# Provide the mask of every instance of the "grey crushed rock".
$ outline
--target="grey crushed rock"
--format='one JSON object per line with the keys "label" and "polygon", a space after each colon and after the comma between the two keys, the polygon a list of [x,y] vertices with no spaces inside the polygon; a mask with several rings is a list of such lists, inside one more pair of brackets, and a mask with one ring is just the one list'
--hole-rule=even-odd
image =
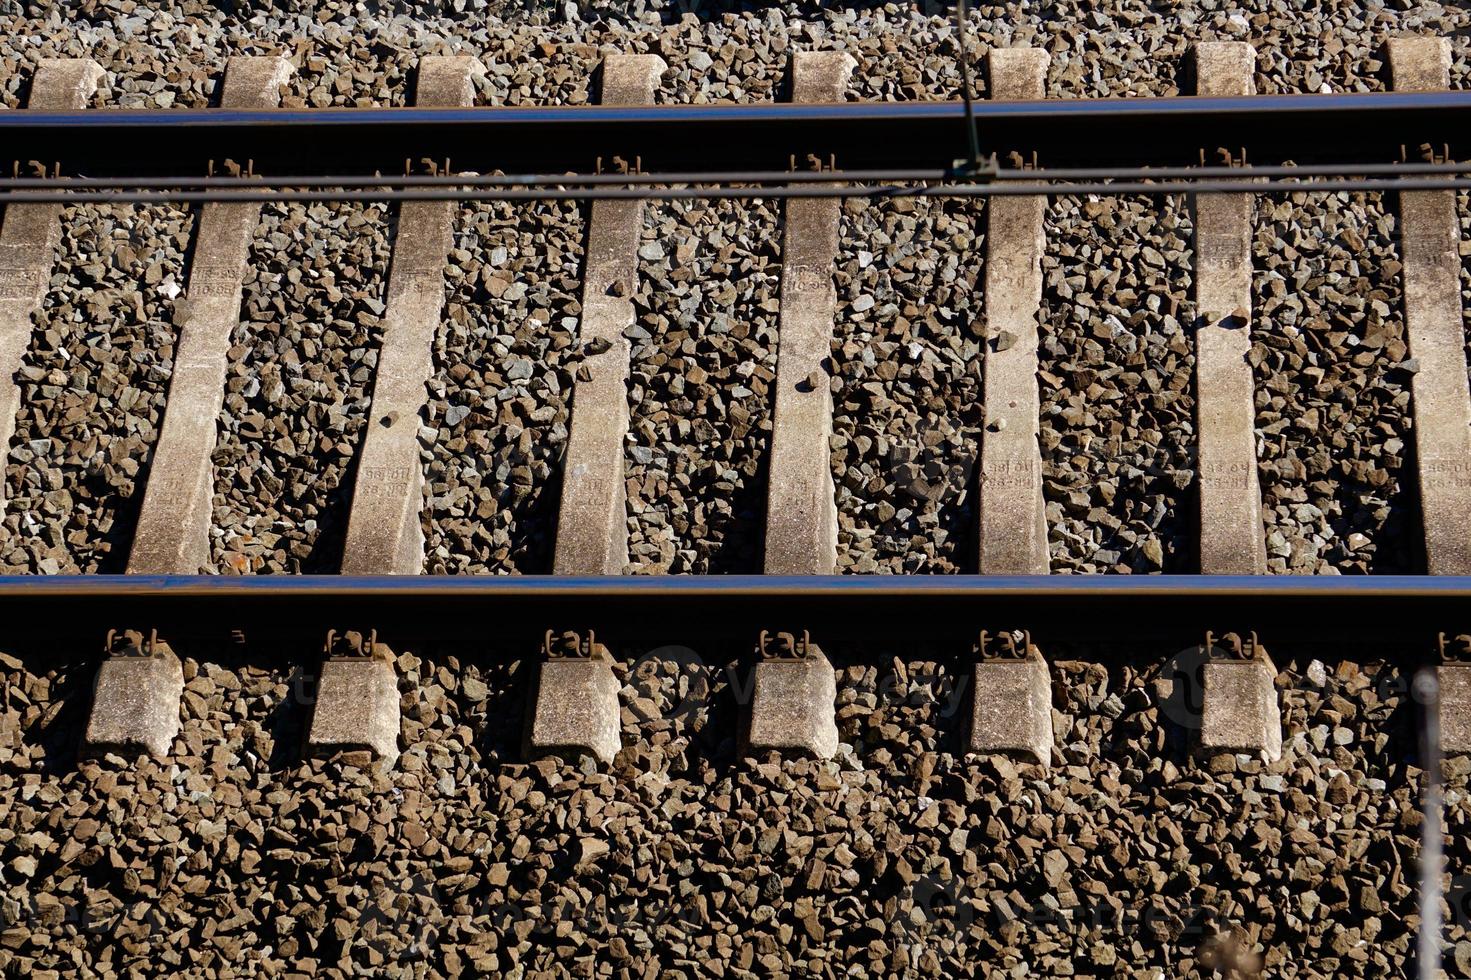
{"label": "grey crushed rock", "polygon": [[832,357],[836,379],[832,462],[839,514],[839,571],[913,573],[966,571],[973,558],[975,468],[984,418],[979,333],[982,299],[979,281],[984,249],[984,212],[978,201],[917,201],[901,199],[872,205],[851,201],[844,209],[835,279],[838,297]]}
{"label": "grey crushed rock", "polygon": [[634,300],[637,321],[628,334],[631,341],[630,432],[626,458],[632,571],[643,573],[759,572],[761,532],[765,514],[764,454],[769,443],[771,406],[778,340],[779,240],[777,211],[768,203],[711,202],[710,206],[675,201],[646,207],[644,237],[668,245],[660,259],[641,258]]}
{"label": "grey crushed rock", "polygon": [[1411,546],[1420,524],[1413,471],[1405,470],[1410,433],[1410,379],[1396,242],[1396,215],[1375,195],[1313,196],[1304,201],[1259,200],[1254,256],[1254,343],[1250,358],[1255,366],[1263,507],[1270,571],[1301,573],[1383,573],[1424,571]]}
{"label": "grey crushed rock", "polygon": [[1054,572],[1133,572],[1188,571],[1194,519],[1187,492],[1194,478],[1194,356],[1186,326],[1193,322],[1191,223],[1180,199],[1060,197],[1048,208],[1039,351],[1044,489]]}
{"label": "grey crushed rock", "polygon": [[571,397],[581,350],[577,340],[584,225],[575,201],[528,207],[483,204],[468,206],[460,211],[448,267],[446,312],[434,348],[436,372],[430,383],[429,419],[436,435],[424,451],[427,491],[426,508],[426,573],[550,573],[557,513],[558,463],[568,435]]}
{"label": "grey crushed rock", "polygon": [[[872,976],[959,973],[976,962],[1055,975],[1083,964],[1126,974],[1209,975],[1212,963],[1257,961],[1269,976],[1307,963],[1320,976],[1403,974],[1414,936],[1418,783],[1401,674],[1381,661],[1332,658],[1316,690],[1300,674],[1308,657],[1279,653],[1286,752],[1272,767],[1237,755],[1190,762],[1166,677],[1155,666],[1085,648],[1059,652],[1052,665],[1059,755],[1050,771],[953,755],[954,709],[965,702],[947,669],[920,652],[886,662],[838,655],[840,755],[828,763],[735,760],[732,692],[725,658],[669,647],[619,655],[624,749],[607,772],[548,759],[529,766],[515,756],[521,719],[514,664],[403,650],[396,661],[403,697],[403,758],[387,775],[298,755],[302,709],[290,664],[271,659],[186,660],[182,730],[167,764],[71,758],[89,668],[18,650],[0,654],[6,691],[0,737],[1,969],[33,973],[111,954],[112,968],[385,970],[393,962],[442,973],[564,971],[567,963],[609,961],[640,975],[696,959],[734,972],[804,972],[813,961]],[[1448,763],[1448,862],[1467,861],[1467,761]],[[1463,921],[1448,921],[1450,947],[1469,941]]]}
{"label": "grey crushed rock", "polygon": [[211,558],[216,570],[226,573],[335,571],[338,564],[350,499],[350,469],[368,406],[379,344],[389,254],[388,217],[382,205],[315,204],[265,208],[248,263],[240,327],[234,333],[216,453],[214,526],[211,531]]}
{"label": "grey crushed rock", "polygon": [[[593,972],[602,963],[637,975],[722,963],[726,973],[958,974],[984,964],[1040,974],[1200,975],[1258,948],[1267,975],[1402,976],[1409,968],[1419,816],[1413,807],[1420,774],[1403,720],[1403,678],[1379,663],[1276,651],[1283,665],[1285,763],[1272,769],[1232,758],[1192,767],[1180,753],[1151,670],[1084,650],[1053,660],[1061,762],[1044,777],[1002,763],[961,762],[946,745],[944,670],[918,656],[841,667],[840,732],[853,751],[830,764],[738,765],[721,671],[674,670],[624,657],[625,755],[609,774],[521,764],[508,731],[520,722],[505,672],[443,654],[404,654],[405,756],[391,777],[294,758],[289,667],[192,658],[179,755],[168,766],[55,763],[76,733],[87,670],[0,655],[0,970],[44,977],[47,971],[356,969],[383,973],[391,962],[443,972]],[[15,107],[37,57],[94,56],[111,72],[99,104],[205,105],[226,56],[280,48],[298,65],[286,105],[402,104],[421,53],[479,54],[489,71],[477,84],[481,102],[531,105],[587,101],[593,66],[603,51],[656,51],[670,64],[665,100],[772,99],[793,46],[845,46],[858,56],[852,98],[950,98],[956,92],[953,29],[921,7],[842,8],[808,20],[772,9],[728,16],[649,2],[643,20],[595,3],[528,12],[507,5],[448,0],[450,14],[378,17],[332,1],[307,13],[238,15],[182,0],[158,11],[124,1],[45,8],[41,16],[4,18],[0,100]],[[1281,533],[1274,571],[1383,571],[1403,567],[1414,529],[1399,491],[1406,380],[1389,346],[1402,334],[1382,208],[1300,203],[1266,218],[1259,204],[1256,328],[1264,365],[1312,354],[1347,398],[1300,384],[1259,398],[1269,530]],[[640,293],[640,315],[665,318],[634,370],[649,425],[629,446],[640,570],[751,570],[763,501],[763,429],[752,415],[734,427],[696,386],[675,395],[665,364],[774,367],[777,210],[671,209],[649,219],[671,285]],[[527,297],[488,299],[489,286],[453,282],[438,365],[445,377],[428,450],[430,570],[532,571],[545,568],[547,503],[573,346],[557,350],[577,278],[571,210],[485,220]],[[1174,93],[1193,38],[1251,39],[1259,51],[1258,90],[1381,88],[1375,56],[1382,39],[1402,33],[1450,33],[1461,88],[1471,70],[1471,15],[1455,6],[1273,3],[1260,10],[1124,2],[1060,17],[1052,9],[988,4],[973,11],[977,49],[997,43],[1042,43],[1053,53],[1048,92],[1057,97]],[[281,351],[320,335],[328,366],[311,390],[284,396],[290,448],[225,422],[216,560],[237,554],[261,570],[327,569],[363,400],[370,391],[375,299],[366,282],[334,301],[318,283],[298,302],[294,285],[255,281],[232,384],[289,376]],[[1099,320],[1053,298],[1043,325],[1060,377],[1080,387],[1091,343],[1113,356],[1141,343],[1169,392],[1131,417],[1105,389],[1049,450],[1048,499],[1064,513],[1053,524],[1059,570],[1188,570],[1188,357],[1164,314],[1118,301],[1117,288],[1098,305],[1128,327],[1098,338]],[[32,379],[6,482],[15,501],[0,540],[0,561],[24,571],[109,568],[137,485],[123,458],[107,457],[81,482],[83,450],[64,419],[69,396]],[[144,291],[145,328],[131,323],[136,275],[108,278],[102,332],[58,317],[35,362],[125,372],[142,398],[107,418],[110,436],[147,451],[173,312]],[[926,571],[960,563],[936,530],[964,523],[958,491],[908,520],[877,515],[900,494],[891,480],[843,498],[845,557],[883,570],[920,555]],[[1149,268],[1143,249],[1177,235],[1154,203],[1124,210],[1128,228],[1052,209],[1074,255],[1053,244],[1049,275]],[[840,331],[860,345],[889,343],[905,305],[938,293],[897,283],[880,247],[872,281],[840,279]],[[973,423],[881,379],[884,414],[849,416],[854,442],[878,424],[906,451],[923,422],[961,462]],[[1293,341],[1263,268],[1289,247],[1304,252],[1298,297],[1332,322]],[[707,265],[688,283],[677,278],[679,240],[746,236],[724,282]],[[754,350],[669,346],[671,328],[701,330],[712,311],[751,323]],[[383,275],[387,220],[348,241],[323,240],[333,267]],[[1452,868],[1466,865],[1467,766],[1449,767],[1448,849]],[[484,492],[491,467],[465,472],[451,442],[495,464],[527,467],[531,493]],[[1320,465],[1297,421],[1312,411],[1355,426]],[[54,307],[93,287],[80,246],[58,264]],[[492,424],[471,404],[486,386],[517,390],[514,425]],[[264,280],[311,245],[257,245]],[[1452,917],[1448,969],[1471,970],[1471,938]],[[1188,297],[1188,235],[1159,284]],[[726,451],[687,442],[680,420],[737,441]],[[181,231],[149,232],[148,255],[173,256]],[[661,484],[703,504],[704,534]],[[1370,326],[1384,344],[1367,364],[1353,365]],[[865,235],[893,219],[880,211],[848,222]],[[37,436],[70,443],[26,459]],[[470,528],[494,502],[488,539]],[[552,313],[546,332],[527,326],[538,309]],[[1069,391],[1042,387],[1065,412]],[[240,409],[276,403],[242,394]]]}
{"label": "grey crushed rock", "polygon": [[123,567],[172,368],[175,302],[184,283],[184,256],[194,224],[191,213],[168,205],[66,207],[54,273],[17,379],[23,399],[6,466],[7,511],[0,537],[0,568],[17,573],[120,572]]}
{"label": "grey crushed rock", "polygon": [[[858,59],[851,99],[952,98],[958,89],[954,28],[943,12],[922,7],[837,11],[803,20],[781,10],[726,16],[717,4],[690,18],[654,3],[640,16],[597,4],[582,5],[571,20],[562,11],[455,1],[443,16],[377,17],[331,2],[306,15],[263,14],[245,19],[209,5],[185,2],[144,13],[119,1],[84,5],[73,18],[55,11],[16,20],[9,37],[26,39],[0,60],[0,101],[18,106],[36,58],[60,55],[95,57],[109,73],[96,102],[134,107],[208,105],[228,55],[281,49],[297,69],[282,98],[287,106],[403,104],[411,97],[413,68],[422,53],[475,53],[488,69],[476,82],[479,101],[524,105],[587,102],[596,62],[605,51],[655,52],[671,66],[658,97],[666,101],[764,100],[780,96],[788,55],[796,47],[844,47]],[[1141,2],[1115,2],[1074,20],[1005,5],[982,5],[972,13],[976,50],[992,45],[1039,44],[1051,53],[1048,94],[1065,98],[1176,93],[1186,83],[1185,56],[1195,38],[1250,39],[1259,52],[1257,86],[1261,92],[1382,89],[1378,47],[1390,35],[1432,31],[1452,36],[1454,85],[1463,84],[1470,64],[1467,13],[1454,8],[1394,9],[1335,3],[1308,16],[1265,10],[1156,9]],[[864,495],[843,495],[844,568],[946,570],[963,565],[955,548],[968,505],[957,495],[886,532],[879,513],[899,512],[906,493],[891,481],[868,479]],[[751,569],[758,559],[750,543],[723,544],[732,528],[759,522],[763,477],[742,463],[726,473],[705,473],[692,486],[740,485],[739,515],[726,517],[720,501],[702,501],[715,525],[679,527],[668,500],[652,500],[631,515],[639,569]],[[333,568],[332,541],[316,542],[328,514],[309,516],[347,475],[335,449],[325,449],[312,503],[277,504],[269,493],[260,514],[249,513],[244,498],[223,500],[214,561],[223,562],[233,540],[250,536],[248,557],[230,556],[230,567]],[[534,490],[505,510],[486,540],[475,542],[464,513],[448,513],[453,529],[436,528],[437,507],[469,508],[468,498],[429,504],[430,568],[460,571],[533,569],[546,561],[545,500],[556,480],[549,454],[531,468]],[[1375,558],[1334,556],[1314,509],[1330,513],[1321,492],[1310,502],[1275,500],[1270,508],[1275,570],[1401,568],[1400,544],[1377,539],[1400,534],[1398,518],[1384,531],[1380,497],[1347,504],[1340,525],[1365,524]],[[1153,570],[1155,543],[1164,567],[1189,567],[1172,533],[1143,535],[1144,544],[1103,545],[1066,523],[1053,534],[1058,568]],[[56,533],[30,523],[7,527],[6,563],[31,570],[70,567],[55,548],[92,547],[31,540]],[[77,541],[129,536],[129,508],[107,505],[88,516],[78,509]],[[948,412],[935,415],[952,467],[970,467],[968,423]],[[656,495],[662,481],[683,495],[679,465],[670,461],[639,462],[630,447],[636,482]],[[1362,440],[1332,446],[1332,466],[1344,471],[1377,465]],[[910,430],[931,411],[896,386],[889,393],[896,423]],[[1128,523],[1135,508],[1174,498],[1166,491],[1126,488],[1112,519]],[[488,430],[490,457],[517,460],[524,427]],[[1065,459],[1050,500],[1063,501],[1079,472]],[[732,210],[725,222],[730,233],[757,231],[760,218]],[[63,470],[49,464],[25,478],[41,486],[62,484]],[[119,486],[131,479],[107,462],[100,480]],[[1145,218],[1126,234],[1145,245],[1151,221]],[[744,458],[755,449],[748,441],[715,454]],[[1263,481],[1275,480],[1276,457],[1264,461]],[[450,497],[461,492],[457,477],[441,481]],[[641,447],[668,455],[676,444]],[[356,381],[342,400],[349,415]],[[903,535],[915,545],[901,554]]]}

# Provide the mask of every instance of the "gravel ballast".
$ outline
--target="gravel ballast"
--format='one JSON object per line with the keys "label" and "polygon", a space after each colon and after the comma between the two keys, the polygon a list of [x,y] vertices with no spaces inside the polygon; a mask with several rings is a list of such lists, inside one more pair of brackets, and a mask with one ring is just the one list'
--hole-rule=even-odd
{"label": "gravel ballast", "polygon": [[[523,678],[492,651],[400,651],[404,757],[388,775],[300,757],[299,679],[287,659],[187,649],[183,732],[166,764],[75,758],[93,666],[51,651],[0,649],[0,971],[46,978],[83,972],[331,972],[610,976],[925,975],[1196,977],[1235,967],[1281,977],[1404,976],[1410,970],[1420,825],[1413,707],[1395,667],[1422,651],[1277,651],[1286,749],[1282,762],[1188,759],[1159,649],[1051,651],[1058,756],[1049,772],[956,755],[953,669],[926,652],[836,650],[843,750],[832,763],[739,759],[727,653],[620,652],[625,750],[609,771],[518,758]],[[281,52],[296,68],[281,101],[295,107],[408,104],[422,54],[475,54],[479,104],[587,103],[604,53],[657,53],[667,62],[660,102],[778,99],[792,50],[844,48],[856,57],[851,99],[953,98],[959,89],[954,30],[943,11],[899,5],[728,13],[716,4],[522,6],[445,0],[442,15],[388,16],[336,1],[287,15],[200,3],[91,0],[34,16],[0,12],[0,103],[19,108],[39,57],[92,56],[107,70],[95,104],[146,108],[210,105],[229,55]],[[1295,196],[1257,200],[1253,357],[1269,568],[1276,573],[1421,572],[1393,201]],[[1043,452],[1054,570],[1132,574],[1193,571],[1192,234],[1182,200],[1060,199],[1049,207],[1042,321]],[[971,572],[975,456],[981,435],[984,212],[979,203],[845,205],[832,361],[842,572]],[[627,452],[632,573],[758,571],[779,311],[781,205],[770,202],[649,205],[641,243]],[[222,417],[210,570],[223,574],[335,571],[376,354],[394,221],[391,207],[268,207],[257,233]],[[466,207],[458,213],[424,428],[426,573],[546,573],[575,374],[585,211],[574,204]],[[51,287],[21,376],[22,408],[6,461],[0,568],[22,573],[120,571],[162,408],[193,216],[179,209],[70,209]],[[1345,3],[1214,9],[1113,0],[1081,11],[990,3],[972,11],[975,44],[1046,46],[1052,98],[1171,94],[1188,90],[1187,52],[1195,39],[1248,39],[1257,49],[1260,93],[1382,90],[1380,44],[1407,33],[1451,36],[1454,87],[1471,83],[1471,13],[1450,6]],[[1449,973],[1471,975],[1465,894],[1471,766],[1448,763]]]}
{"label": "gravel ballast", "polygon": [[240,326],[233,337],[216,460],[214,524],[211,534],[212,562],[224,573],[336,571],[349,508],[351,466],[367,411],[379,344],[389,253],[389,219],[383,206],[359,207],[331,203],[268,208],[262,215],[248,266]]}
{"label": "gravel ballast", "polygon": [[1190,536],[1196,524],[1187,492],[1193,480],[1194,412],[1194,355],[1186,325],[1193,323],[1189,216],[1179,198],[1062,198],[1049,207],[1044,257],[1039,359],[1044,487],[1054,572],[1190,572]]}
{"label": "gravel ballast", "polygon": [[1342,195],[1325,201],[1322,195],[1293,202],[1260,198],[1254,253],[1254,363],[1264,516],[1270,571],[1302,573],[1423,572],[1423,560],[1412,553],[1419,515],[1413,468],[1409,470],[1411,358],[1407,349],[1396,242],[1396,216],[1374,195]]}
{"label": "gravel ballast", "polygon": [[839,517],[838,567],[842,572],[951,573],[970,570],[974,562],[974,488],[984,411],[980,333],[982,295],[979,281],[984,249],[984,209],[977,201],[900,201],[869,205],[854,201],[845,207],[836,272],[838,303],[832,358],[839,383],[834,396],[833,464]]}
{"label": "gravel ballast", "polygon": [[571,396],[581,349],[577,343],[583,227],[577,203],[561,202],[529,207],[477,205],[464,208],[458,218],[446,278],[446,309],[435,344],[428,424],[434,431],[433,441],[425,450],[426,495],[426,574],[549,573],[556,526],[558,481],[556,466],[569,433]]}
{"label": "gravel ballast", "polygon": [[[476,81],[478,102],[523,105],[586,103],[593,93],[596,63],[604,51],[656,52],[670,65],[657,97],[663,102],[758,101],[780,97],[788,58],[795,48],[844,47],[858,60],[851,99],[950,98],[959,90],[954,27],[935,11],[890,7],[804,19],[776,10],[745,16],[647,11],[600,20],[593,10],[532,12],[495,8],[439,18],[367,17],[345,5],[325,5],[308,16],[235,18],[209,6],[185,3],[158,11],[97,2],[73,19],[16,20],[14,57],[0,60],[0,98],[20,105],[35,58],[88,54],[107,70],[96,104],[161,107],[208,105],[229,54],[281,51],[296,68],[282,95],[284,106],[403,105],[412,99],[413,66],[421,54],[474,53],[487,69]],[[640,314],[676,328],[656,341],[672,348],[635,365],[631,398],[647,426],[629,442],[631,571],[748,571],[759,567],[770,396],[752,396],[727,418],[728,369],[771,370],[776,311],[767,308],[779,280],[779,205],[650,208],[645,242],[667,256],[642,262]],[[952,204],[924,205],[912,215],[865,209],[845,213],[837,339],[875,350],[906,329],[939,363],[916,362],[917,378],[932,370],[946,403],[937,407],[915,380],[854,374],[837,385],[834,458],[842,571],[966,571],[973,562],[971,481],[977,440],[969,381],[981,358],[967,349],[984,310],[969,296],[981,274],[978,250],[984,215],[962,220]],[[1049,49],[1048,94],[1062,98],[1174,94],[1189,88],[1188,49],[1195,38],[1249,39],[1257,48],[1259,92],[1382,89],[1378,46],[1388,36],[1426,30],[1452,35],[1456,86],[1469,70],[1463,14],[1332,6],[1309,18],[1266,12],[1159,10],[1118,2],[1071,22],[995,5],[973,12],[976,45],[1036,43]],[[211,571],[333,570],[358,419],[372,380],[352,377],[371,358],[372,310],[342,307],[315,283],[293,316],[271,311],[272,343],[299,343],[309,323],[347,345],[325,391],[289,400],[295,445],[314,444],[309,480],[271,456],[279,431],[240,435],[236,417],[221,418],[223,461],[260,460],[267,488],[220,478]],[[439,413],[425,421],[445,445],[427,448],[426,571],[527,572],[548,567],[566,389],[506,378],[518,388],[514,421],[456,434]],[[1095,452],[1048,452],[1053,564],[1059,571],[1190,570],[1189,526],[1190,466],[1187,390],[1166,414],[1164,448],[1148,446],[1147,412],[1099,423],[1122,426],[1119,460],[1146,475],[1117,478]],[[1402,438],[1403,420],[1330,416],[1322,424],[1356,424],[1360,436],[1327,441],[1332,487],[1304,486],[1294,461],[1313,456],[1308,434],[1263,432],[1263,480],[1272,571],[1389,571],[1418,565],[1403,537],[1416,523],[1396,472],[1375,450],[1386,427]],[[7,518],[3,556],[14,570],[121,567],[122,555],[94,553],[126,543],[135,507],[131,452],[91,475],[109,500],[83,503],[62,518]],[[447,302],[509,339],[506,355],[559,375],[563,324],[577,301],[581,226],[569,206],[539,232],[529,207],[500,212],[500,235],[552,238],[560,265],[543,307],[494,297]],[[1284,254],[1304,228],[1320,229],[1350,254],[1341,227],[1368,242],[1353,282],[1385,296],[1396,318],[1397,274],[1386,270],[1379,207],[1349,200],[1338,224],[1318,225],[1324,203],[1308,199],[1257,221],[1259,281],[1268,255]],[[1090,266],[1058,251],[1150,247],[1189,269],[1189,241],[1177,255],[1180,213],[1128,206],[1108,229],[1057,201],[1048,253],[1063,266]],[[391,217],[374,210],[372,242],[348,241],[331,229],[336,216],[308,226],[321,241],[274,243],[264,222],[255,253],[261,279],[273,282],[312,251],[361,263],[365,295],[379,301]],[[88,446],[76,435],[44,456],[9,460],[12,494],[71,485],[66,460]],[[746,323],[760,350],[671,352],[722,316]],[[1358,365],[1345,345],[1323,352],[1346,363],[1343,390],[1398,392],[1393,362]],[[1044,324],[1063,338],[1092,334],[1110,315],[1050,296]],[[474,235],[449,266],[487,269],[497,242]],[[1260,423],[1317,397],[1299,388],[1271,394]],[[85,256],[58,265],[57,291],[86,289]],[[704,234],[731,241],[754,258],[702,256]],[[494,467],[449,460],[461,435]],[[857,447],[885,430],[889,460],[866,459]],[[166,309],[171,299],[145,281],[139,289],[145,309]],[[1114,500],[1074,501],[1076,492],[1112,481]],[[1187,285],[1173,268],[1149,288],[1175,294]],[[1150,309],[1145,348],[1171,328]],[[1259,314],[1257,326],[1267,347],[1283,324]],[[526,276],[533,296],[542,273],[523,264],[501,270]],[[693,239],[692,281],[673,263]],[[507,364],[470,363],[474,384]],[[445,383],[461,347],[441,351]],[[249,293],[243,321],[265,325]],[[913,264],[906,281],[885,268],[889,261]],[[673,395],[690,370],[707,381]],[[1100,507],[1109,515],[1101,528],[1081,526]],[[55,416],[51,405],[25,405],[22,414]],[[1387,475],[1388,482],[1362,482],[1366,466]],[[862,385],[883,385],[877,410]],[[939,497],[913,495],[916,477]],[[1076,392],[1043,389],[1060,404]],[[534,330],[527,323],[544,310],[551,319]],[[941,318],[941,332],[912,325]],[[718,302],[733,287],[740,307]],[[1165,384],[1188,366],[1180,355]],[[163,335],[144,356],[159,359]],[[453,397],[434,386],[430,401]],[[860,251],[876,259],[855,269]]]}
{"label": "gravel ballast", "polygon": [[174,355],[174,300],[182,293],[193,216],[169,205],[65,208],[54,274],[17,379],[23,395],[6,469],[7,508],[0,545],[0,567],[12,573],[86,573],[123,571],[142,494],[142,478],[156,441]]}
{"label": "gravel ballast", "polygon": [[636,322],[631,331],[630,435],[626,453],[631,567],[637,573],[759,572],[762,527],[766,508],[764,458],[769,443],[778,336],[779,252],[778,210],[766,203],[715,202],[709,207],[670,202],[665,207],[648,206],[639,259],[640,284],[634,295]]}
{"label": "gravel ballast", "polygon": [[[1198,764],[1189,760],[1164,650],[1148,665],[1101,650],[1072,650],[1052,664],[1058,754],[1050,771],[954,755],[955,707],[967,703],[949,670],[926,659],[867,650],[860,662],[838,655],[841,750],[831,763],[736,759],[733,690],[725,658],[669,647],[621,660],[624,749],[608,772],[547,759],[529,766],[516,758],[521,702],[509,669],[404,651],[398,656],[405,754],[388,775],[299,757],[301,682],[288,663],[253,657],[213,664],[187,656],[183,726],[168,764],[72,758],[90,672],[85,665],[43,670],[39,656],[0,654],[7,689],[0,753],[0,851],[4,896],[0,962],[8,972],[146,967],[254,973],[285,968],[607,975],[674,969],[745,977],[780,972],[905,976],[985,970],[989,975],[1210,976],[1209,964],[1259,962],[1271,976],[1402,976],[1413,937],[1419,814],[1404,678],[1381,662],[1281,658],[1285,758],[1272,766],[1231,754]],[[1447,859],[1452,870],[1467,861],[1466,763],[1449,766]],[[1463,919],[1451,917],[1449,963],[1471,949]]]}

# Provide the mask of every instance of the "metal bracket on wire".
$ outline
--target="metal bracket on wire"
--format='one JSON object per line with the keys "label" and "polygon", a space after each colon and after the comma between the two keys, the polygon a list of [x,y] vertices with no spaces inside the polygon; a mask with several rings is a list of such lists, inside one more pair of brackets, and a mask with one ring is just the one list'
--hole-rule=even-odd
{"label": "metal bracket on wire", "polygon": [[964,180],[968,182],[987,184],[999,179],[1001,175],[1001,170],[997,156],[993,154],[985,158],[974,162],[966,159],[953,160],[951,172],[946,177],[950,179]]}

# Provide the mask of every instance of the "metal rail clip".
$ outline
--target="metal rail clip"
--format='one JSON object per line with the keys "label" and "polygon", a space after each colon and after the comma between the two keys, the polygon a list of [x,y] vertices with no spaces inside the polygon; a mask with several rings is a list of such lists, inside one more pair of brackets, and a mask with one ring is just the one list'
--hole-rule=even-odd
{"label": "metal rail clip", "polygon": [[596,159],[595,168],[595,174],[620,174],[625,176],[644,175],[641,156],[634,156],[631,162],[622,156],[614,154],[606,165],[603,156],[599,155]]}
{"label": "metal rail clip", "polygon": [[[1007,153],[1007,159],[1011,169],[1022,171],[1035,171],[1040,169],[1039,156],[1038,151],[1032,150],[1025,153],[1020,151],[1012,150]],[[991,177],[1000,171],[997,162],[997,157],[994,153],[988,162],[978,173],[985,173],[988,166]]]}
{"label": "metal rail clip", "polygon": [[580,632],[573,630],[557,631],[548,629],[545,633],[542,652],[545,659],[552,660],[574,660],[605,659],[607,655],[606,648],[596,641],[595,632],[591,630]]}
{"label": "metal rail clip", "polygon": [[[221,162],[220,169],[227,175],[234,178],[245,177],[255,177],[253,158],[247,160],[244,167],[232,159],[226,158]],[[215,160],[211,159],[207,162],[206,172],[208,177],[214,178],[217,174]]]}
{"label": "metal rail clip", "polygon": [[820,173],[825,172],[836,172],[836,155],[831,153],[824,159],[816,154],[808,153],[803,156],[803,166],[799,167],[797,154],[789,154],[788,171],[794,173],[799,171]]}
{"label": "metal rail clip", "polygon": [[803,630],[799,637],[791,632],[770,632],[763,629],[759,635],[756,652],[759,659],[767,661],[803,661],[810,657],[812,649],[808,630]]}
{"label": "metal rail clip", "polygon": [[[1452,162],[1448,144],[1443,143],[1438,147],[1429,143],[1422,143],[1415,147],[1416,157],[1415,162],[1421,162],[1435,164],[1443,164]],[[1400,144],[1400,162],[1405,163],[1412,162],[1407,145]]]}
{"label": "metal rail clip", "polygon": [[1439,632],[1437,640],[1438,652],[1441,663],[1460,663],[1471,662],[1471,634],[1461,634],[1450,636],[1444,632]]}
{"label": "metal rail clip", "polygon": [[1267,659],[1265,648],[1260,643],[1255,631],[1249,632],[1248,639],[1244,640],[1236,632],[1228,632],[1217,639],[1212,631],[1206,631],[1203,647],[1208,658],[1218,661],[1244,662]]}
{"label": "metal rail clip", "polygon": [[141,631],[129,629],[125,630],[112,629],[107,632],[104,649],[105,656],[121,658],[153,658],[160,647],[156,629],[151,629],[146,637]]}
{"label": "metal rail clip", "polygon": [[1026,659],[1033,646],[1029,630],[1015,630],[992,633],[986,630],[980,630],[973,652],[978,661],[1013,661]]}
{"label": "metal rail clip", "polygon": [[[1199,162],[1202,167],[1212,165],[1240,168],[1248,167],[1246,147],[1239,147],[1234,150],[1226,147],[1216,147],[1213,154],[1208,154],[1204,148],[1199,149]],[[1208,158],[1214,157],[1213,162]]]}
{"label": "metal rail clip", "polygon": [[[432,176],[448,175],[452,173],[450,157],[445,157],[442,161],[427,157],[420,157],[416,164],[421,168],[420,172]],[[413,176],[415,172],[416,161],[410,158],[404,160],[404,176]]]}
{"label": "metal rail clip", "polygon": [[374,628],[366,634],[366,642],[363,633],[352,630],[341,632],[328,630],[324,645],[324,657],[328,659],[358,659],[371,658],[378,649],[377,632]]}
{"label": "metal rail clip", "polygon": [[23,172],[28,176],[37,178],[59,180],[61,176],[61,169],[59,161],[53,161],[49,167],[41,161],[32,159],[23,162],[19,160],[12,160],[11,175],[15,180],[22,177]]}

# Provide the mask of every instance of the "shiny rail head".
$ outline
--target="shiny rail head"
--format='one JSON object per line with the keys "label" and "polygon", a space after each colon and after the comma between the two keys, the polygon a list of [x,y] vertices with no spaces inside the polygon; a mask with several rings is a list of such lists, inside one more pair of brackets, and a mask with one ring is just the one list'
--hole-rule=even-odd
{"label": "shiny rail head", "polygon": [[[647,170],[787,168],[794,154],[836,159],[845,168],[896,166],[948,167],[966,152],[965,106],[958,102],[855,102],[697,105],[431,108],[96,110],[72,113],[21,109],[0,114],[0,130],[12,144],[25,146],[27,159],[59,163],[66,173],[100,176],[206,171],[209,161],[253,160],[259,173],[398,173],[406,159],[447,159],[476,172],[577,172],[592,169],[597,157],[640,158]],[[1245,146],[1252,161],[1309,163],[1324,159],[1395,161],[1403,148],[1448,141],[1452,157],[1463,157],[1471,138],[1471,91],[1071,100],[981,100],[973,104],[979,137],[978,154],[1036,153],[1045,166],[1198,163],[1202,147]]]}
{"label": "shiny rail head", "polygon": [[1351,621],[1354,643],[1392,642],[1396,649],[1430,649],[1438,633],[1462,621],[1471,605],[1471,577],[1063,576],[1001,577],[971,576],[736,576],[590,577],[276,576],[253,578],[194,576],[0,577],[0,608],[9,607],[20,621],[57,622],[80,635],[86,622],[145,621],[198,636],[249,627],[249,631],[315,635],[338,622],[363,622],[367,611],[384,636],[480,635],[485,616],[498,616],[508,639],[533,647],[548,622],[578,622],[613,644],[629,635],[656,632],[749,645],[751,623],[796,622],[837,642],[909,642],[921,623],[926,635],[969,650],[979,625],[1003,617],[1011,628],[1030,630],[1039,644],[1065,640],[1134,642],[1149,636],[1179,643],[1197,642],[1202,623],[1246,623],[1268,642],[1322,642]]}

